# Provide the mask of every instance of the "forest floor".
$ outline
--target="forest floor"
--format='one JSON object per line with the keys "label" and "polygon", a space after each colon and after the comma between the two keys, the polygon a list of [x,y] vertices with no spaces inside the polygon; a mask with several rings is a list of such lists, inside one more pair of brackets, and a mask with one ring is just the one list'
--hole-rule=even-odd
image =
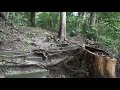
{"label": "forest floor", "polygon": [[[52,38],[53,39],[57,39],[57,33],[52,31],[50,31],[43,29],[39,28],[25,27],[18,27],[17,30],[13,28],[8,27],[6,28],[0,28],[1,32],[2,30],[1,34],[0,45],[0,50],[14,50],[25,51],[29,51],[34,49],[39,48],[47,47],[53,43],[54,43],[54,40],[52,42]],[[70,42],[77,43],[81,45],[84,44],[88,44],[92,43],[90,44],[94,43],[94,42],[82,37],[78,36],[74,37],[67,37],[66,39]]]}
{"label": "forest floor", "polygon": [[[57,33],[52,31],[44,30],[46,29],[28,27],[18,27],[14,28],[10,27],[5,27],[7,28],[0,28],[0,59],[3,60],[8,60],[3,63],[3,61],[0,65],[9,65],[8,66],[12,64],[8,64],[7,62],[13,62],[12,66],[16,65],[15,63],[17,62],[20,64],[18,65],[24,66],[26,62],[28,65],[28,61],[30,63],[29,61],[37,61],[32,63],[32,64],[29,68],[25,68],[25,70],[21,69],[21,67],[16,69],[14,71],[13,67],[11,72],[16,71],[26,71],[24,70],[30,71],[30,68],[33,67],[32,68],[31,70],[36,69],[38,69],[38,67],[34,67],[32,65],[34,64],[36,64],[36,62],[41,62],[43,64],[47,62],[47,63],[51,63],[52,62],[52,58],[55,62],[54,63],[58,62],[59,60],[63,60],[68,54],[69,51],[70,55],[70,56],[74,55],[75,50],[77,50],[76,48],[80,46],[83,47],[85,46],[83,45],[93,45],[96,49],[98,46],[92,41],[91,41],[85,38],[79,36],[71,37],[67,37],[65,41],[62,41],[57,38]],[[50,70],[53,71],[48,73],[51,73],[51,77],[68,77],[63,75],[59,72],[58,71],[55,75],[55,70]],[[43,49],[44,50],[48,52],[51,53],[48,55],[49,61],[46,61],[46,54],[47,53],[43,53]],[[33,51],[38,53],[37,49],[38,51],[39,49],[39,56],[42,55],[42,57],[42,58],[35,55],[30,53],[33,52]],[[0,70],[3,72],[7,72],[8,73],[10,70],[10,66],[9,69],[6,69],[6,66],[5,68]],[[21,64],[20,65],[21,60],[25,62]],[[66,50],[67,51],[63,51],[62,49]],[[49,52],[49,50],[54,50],[52,51]],[[5,74],[9,76],[10,74]],[[62,52],[61,54],[60,49]],[[44,59],[45,57],[45,60],[42,60]],[[43,67],[40,68],[43,69]],[[57,67],[53,68],[56,69],[56,68]],[[75,49],[72,48],[74,47]],[[59,71],[61,70],[56,70]],[[71,53],[70,51],[71,49]],[[9,61],[8,59],[9,57]],[[1,76],[1,72],[0,74]],[[95,44],[95,47],[94,45]],[[63,46],[60,46],[61,45]],[[68,45],[70,46],[67,46]],[[42,54],[41,53],[42,51]],[[13,59],[10,59],[11,58]]]}

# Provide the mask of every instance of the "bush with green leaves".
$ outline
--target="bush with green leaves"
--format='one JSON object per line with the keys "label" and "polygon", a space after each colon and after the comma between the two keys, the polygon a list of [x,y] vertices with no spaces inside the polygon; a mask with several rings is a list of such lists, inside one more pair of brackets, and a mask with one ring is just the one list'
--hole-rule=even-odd
{"label": "bush with green leaves", "polygon": [[9,12],[9,16],[7,22],[8,25],[12,25],[21,26],[29,26],[29,21],[30,13],[28,12]]}
{"label": "bush with green leaves", "polygon": [[79,35],[82,30],[81,26],[82,24],[81,19],[82,21],[82,18],[77,16],[74,16],[74,15],[70,13],[70,14],[67,15],[67,31],[68,35],[73,36]]}
{"label": "bush with green leaves", "polygon": [[[43,28],[44,29],[51,30],[52,27],[53,29],[55,31],[59,29],[59,22],[60,24],[59,20],[60,22],[60,17],[58,12],[48,12],[50,13],[46,12],[38,12],[40,13],[36,13],[36,26],[39,27]],[[50,15],[52,19],[52,26],[51,25],[51,24]]]}
{"label": "bush with green leaves", "polygon": [[97,34],[98,34],[96,38],[97,38],[97,42],[99,42],[101,46],[105,47],[105,48],[110,50],[112,52],[118,55],[120,55],[120,46],[119,48],[120,44],[120,25],[119,27],[120,21],[120,13],[118,12],[99,12],[97,15],[97,24],[96,22]]}

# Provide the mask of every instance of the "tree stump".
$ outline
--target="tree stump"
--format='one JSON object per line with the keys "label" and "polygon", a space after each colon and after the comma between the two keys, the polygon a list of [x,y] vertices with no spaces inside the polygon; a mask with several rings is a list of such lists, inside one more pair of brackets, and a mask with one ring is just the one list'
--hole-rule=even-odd
{"label": "tree stump", "polygon": [[95,77],[98,78],[116,78],[116,69],[117,59],[109,57],[109,56],[102,54],[104,55],[97,54],[86,49],[85,60],[86,68],[88,69],[89,75],[90,77],[95,78]]}

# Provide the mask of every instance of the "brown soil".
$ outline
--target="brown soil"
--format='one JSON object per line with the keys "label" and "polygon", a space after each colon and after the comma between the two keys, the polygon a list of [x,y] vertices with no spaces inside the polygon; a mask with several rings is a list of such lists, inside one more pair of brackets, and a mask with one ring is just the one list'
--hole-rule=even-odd
{"label": "brown soil", "polygon": [[[12,27],[7,27],[5,28],[0,28],[0,30],[3,32],[0,32],[2,36],[0,38],[0,51],[2,59],[4,58],[10,58],[6,61],[7,63],[7,64],[3,64],[6,65],[11,65],[13,66],[17,64],[17,65],[25,65],[25,63],[30,61],[34,61],[34,65],[43,65],[43,67],[41,66],[40,68],[47,68],[50,72],[49,71],[50,75],[49,77],[56,78],[62,78],[77,77],[81,77],[83,78],[87,76],[88,74],[88,72],[83,68],[84,70],[81,69],[82,61],[84,59],[84,55],[83,55],[81,50],[78,49],[81,47],[85,49],[86,48],[85,45],[92,46],[90,47],[96,48],[96,44],[98,49],[99,46],[92,41],[87,39],[80,36],[72,37],[67,37],[66,40],[64,40],[62,41],[57,38],[57,33],[45,30],[40,28],[24,27],[10,28]],[[103,55],[105,53],[98,52],[94,52],[99,55]],[[14,64],[9,64],[11,63],[9,62],[14,62]],[[21,66],[19,66],[20,68],[21,71]],[[68,62],[68,63],[63,63],[66,62]],[[12,59],[9,59],[11,58],[12,56]],[[70,60],[69,63],[68,61],[69,60]],[[53,66],[54,64],[54,68]],[[83,65],[82,67],[84,67]],[[64,62],[63,61],[64,59]],[[48,67],[45,67],[46,66]]]}

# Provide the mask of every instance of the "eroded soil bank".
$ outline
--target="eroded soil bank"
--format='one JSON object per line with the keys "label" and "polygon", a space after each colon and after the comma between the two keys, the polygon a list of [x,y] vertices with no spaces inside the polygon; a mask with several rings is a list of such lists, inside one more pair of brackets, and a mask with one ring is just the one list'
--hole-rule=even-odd
{"label": "eroded soil bank", "polygon": [[[40,28],[23,27],[13,28],[7,27],[5,28],[1,28],[1,35],[2,35],[0,39],[0,73],[1,77],[5,77],[9,78],[13,77],[14,78],[27,78],[25,77],[32,78],[36,77],[41,78],[47,78],[45,77],[54,78],[84,78],[91,77],[90,75],[94,76],[95,77],[101,77],[105,72],[104,76],[112,77],[116,77],[116,67],[116,63],[109,65],[101,67],[97,67],[99,66],[98,60],[99,62],[104,59],[95,59],[96,58],[96,54],[100,56],[110,57],[110,55],[106,52],[98,50],[98,45],[94,43],[94,42],[79,36],[73,37],[74,38],[67,37],[66,40],[59,40],[57,37],[57,33],[45,30]],[[107,69],[108,70],[102,68],[111,67],[112,71],[113,72],[111,72]],[[96,68],[90,67],[90,66],[94,64],[96,64]],[[88,66],[85,64],[89,62]],[[91,63],[90,61],[95,62],[95,63]],[[89,56],[88,52],[91,52]],[[91,72],[95,75],[90,74]],[[99,70],[101,72],[96,72]],[[90,48],[86,47],[89,46]],[[91,56],[92,53],[93,56]],[[114,60],[114,61],[118,62],[115,60]],[[109,73],[105,73],[108,72],[109,71]]]}

